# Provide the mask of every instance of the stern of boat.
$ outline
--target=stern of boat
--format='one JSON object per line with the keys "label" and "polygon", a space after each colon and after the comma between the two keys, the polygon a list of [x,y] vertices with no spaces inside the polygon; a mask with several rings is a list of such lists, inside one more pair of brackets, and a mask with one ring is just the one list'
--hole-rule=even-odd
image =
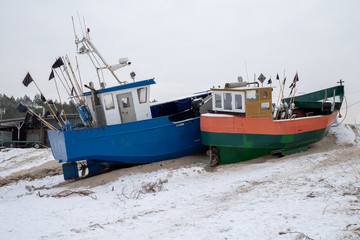
{"label": "stern of boat", "polygon": [[48,131],[48,135],[51,148],[54,158],[60,162],[67,162],[67,154],[65,141],[65,137],[64,132],[49,130]]}

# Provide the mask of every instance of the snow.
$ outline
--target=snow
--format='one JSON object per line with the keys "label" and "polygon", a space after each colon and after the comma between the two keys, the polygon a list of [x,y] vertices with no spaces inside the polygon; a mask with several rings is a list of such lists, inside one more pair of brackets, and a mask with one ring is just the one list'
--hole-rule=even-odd
{"label": "snow", "polygon": [[[336,95],[338,96],[335,96],[335,102],[337,103],[341,103],[342,102],[340,96]],[[330,97],[326,99],[326,101],[330,101],[330,102],[334,101],[334,97]],[[318,102],[322,102],[325,100],[323,99],[319,100],[318,101]]]}
{"label": "snow", "polygon": [[[62,176],[56,176],[30,181],[21,181],[0,187],[0,239],[184,239],[307,239],[306,236],[312,239],[359,239],[360,217],[360,182],[358,177],[360,172],[357,140],[358,136],[350,127],[341,126],[331,130],[339,142],[354,145],[345,149],[341,148],[330,151],[291,156],[283,158],[269,158],[270,160],[259,162],[247,162],[221,166],[212,172],[206,172],[202,165],[176,169],[163,169],[152,172],[120,176],[114,182],[92,188],[83,188],[73,189],[55,186],[64,181]],[[36,155],[33,149],[15,149],[8,152],[0,152],[0,175],[4,176],[3,165],[9,169],[10,158],[19,163],[21,158],[28,159],[28,155]],[[65,190],[78,191],[88,190],[94,192],[88,196],[73,195],[60,198],[50,197]],[[39,157],[38,164],[52,158],[48,150],[36,150]],[[152,185],[153,191],[145,192],[144,187]],[[342,161],[336,156],[344,156]]]}
{"label": "snow", "polygon": [[334,134],[336,137],[336,143],[339,145],[344,145],[357,143],[358,145],[360,142],[360,138],[358,134],[355,134],[360,130],[358,126],[354,125],[345,125],[341,124],[340,126],[334,127],[330,129],[330,133]]}
{"label": "snow", "polygon": [[37,166],[54,159],[51,153],[51,149],[44,149],[40,151],[34,148],[26,149],[21,149],[16,148],[12,149],[8,149],[8,152],[0,152],[0,179],[8,176],[15,172],[22,170],[29,169],[33,167]]}

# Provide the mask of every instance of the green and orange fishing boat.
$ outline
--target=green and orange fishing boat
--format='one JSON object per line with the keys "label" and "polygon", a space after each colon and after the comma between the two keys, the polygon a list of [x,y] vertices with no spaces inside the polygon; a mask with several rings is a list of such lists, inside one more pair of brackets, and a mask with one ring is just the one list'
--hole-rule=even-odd
{"label": "green and orange fishing boat", "polygon": [[201,115],[201,129],[202,143],[210,147],[209,155],[213,165],[231,163],[247,160],[270,154],[279,154],[284,155],[307,150],[309,145],[322,139],[328,132],[331,126],[337,118],[341,107],[344,95],[344,87],[341,81],[339,86],[329,88],[299,96],[283,99],[279,105],[272,104],[272,87],[259,87],[258,83],[237,82],[226,84],[224,88],[212,88],[212,109],[206,113]]}

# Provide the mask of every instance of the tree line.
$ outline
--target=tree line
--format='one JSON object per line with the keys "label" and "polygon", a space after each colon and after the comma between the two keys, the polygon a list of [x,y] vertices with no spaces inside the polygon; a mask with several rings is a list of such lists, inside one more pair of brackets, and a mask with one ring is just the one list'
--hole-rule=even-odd
{"label": "tree line", "polygon": [[[24,97],[20,97],[15,99],[13,96],[9,97],[4,94],[0,94],[0,115],[2,120],[7,119],[18,118],[25,117],[26,113],[20,113],[17,109],[20,103],[24,104],[27,106],[37,114],[41,116],[48,112],[52,113],[46,103],[42,101],[40,94],[36,94],[33,99],[26,95]],[[74,114],[78,113],[75,105],[71,99],[69,102],[63,102],[63,108],[62,108],[60,103],[56,99],[51,107],[55,112],[55,114],[63,109],[67,115],[68,114]]]}

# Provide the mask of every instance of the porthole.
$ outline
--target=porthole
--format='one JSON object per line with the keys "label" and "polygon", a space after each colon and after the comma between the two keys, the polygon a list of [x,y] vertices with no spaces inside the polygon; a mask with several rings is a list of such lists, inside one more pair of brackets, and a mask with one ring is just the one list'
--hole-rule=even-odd
{"label": "porthole", "polygon": [[267,97],[267,92],[265,90],[263,93],[263,98],[266,99]]}

